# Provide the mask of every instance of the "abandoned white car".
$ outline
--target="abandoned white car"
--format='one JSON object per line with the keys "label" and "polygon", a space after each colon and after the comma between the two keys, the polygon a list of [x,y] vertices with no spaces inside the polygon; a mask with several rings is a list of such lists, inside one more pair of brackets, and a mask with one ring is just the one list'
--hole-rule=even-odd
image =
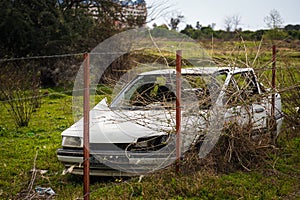
{"label": "abandoned white car", "polygon": [[[109,106],[105,98],[90,111],[90,175],[111,176],[144,174],[164,167],[171,164],[176,158],[176,151],[177,147],[175,130],[176,124],[175,116],[176,100],[176,75],[176,69],[163,69],[142,73],[137,76],[123,88],[119,94],[113,99]],[[270,121],[277,124],[271,129],[276,137],[279,133],[283,119],[280,94],[268,94],[266,89],[258,82],[253,69],[249,68],[230,68],[205,67],[182,69],[181,76],[181,128],[180,147],[182,155],[192,146],[208,135],[215,141],[225,124],[236,122],[240,126],[246,126],[251,124],[253,135],[269,130]],[[58,159],[66,166],[70,173],[77,174],[83,174],[83,118],[62,132],[62,147],[57,152]],[[205,149],[201,151],[210,151]]]}

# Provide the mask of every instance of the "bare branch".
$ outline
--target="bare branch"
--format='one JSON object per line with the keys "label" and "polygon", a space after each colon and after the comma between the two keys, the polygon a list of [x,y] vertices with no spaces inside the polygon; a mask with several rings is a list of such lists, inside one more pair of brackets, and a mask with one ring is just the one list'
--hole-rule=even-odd
{"label": "bare branch", "polygon": [[146,23],[149,23],[153,21],[159,19],[157,18],[165,17],[170,14],[172,6],[169,1],[170,0],[164,0],[160,1],[158,0],[154,0],[150,2],[149,5],[147,5],[148,16],[147,17]]}
{"label": "bare branch", "polygon": [[279,12],[275,9],[274,9],[270,11],[269,15],[264,18],[264,21],[269,28],[273,29],[277,29],[281,27],[284,21]]}

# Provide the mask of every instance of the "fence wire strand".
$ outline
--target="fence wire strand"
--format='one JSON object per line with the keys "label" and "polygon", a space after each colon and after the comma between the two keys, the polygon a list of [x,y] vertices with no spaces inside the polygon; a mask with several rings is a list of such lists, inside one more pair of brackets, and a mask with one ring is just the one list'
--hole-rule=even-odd
{"label": "fence wire strand", "polygon": [[12,61],[29,60],[43,59],[54,58],[58,58],[71,57],[78,56],[82,56],[86,53],[75,53],[73,54],[67,54],[53,55],[37,56],[26,57],[14,58],[4,58],[0,59],[0,62],[8,62]]}

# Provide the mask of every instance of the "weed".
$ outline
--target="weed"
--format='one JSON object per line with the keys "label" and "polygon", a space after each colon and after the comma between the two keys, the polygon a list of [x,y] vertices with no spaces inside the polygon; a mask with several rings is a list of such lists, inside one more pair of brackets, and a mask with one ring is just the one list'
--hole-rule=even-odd
{"label": "weed", "polygon": [[[300,198],[300,163],[300,146],[298,122],[299,116],[293,109],[299,105],[298,91],[288,87],[297,85],[299,81],[298,67],[300,63],[298,54],[293,51],[287,58],[293,59],[280,59],[278,65],[285,64],[279,71],[277,78],[284,102],[285,120],[282,132],[278,138],[276,148],[261,148],[257,151],[255,144],[243,137],[234,137],[229,134],[225,134],[211,155],[203,160],[190,157],[183,161],[180,174],[176,174],[173,166],[146,176],[141,181],[135,177],[125,179],[119,177],[111,178],[95,177],[91,183],[91,199],[98,199],[295,199]],[[74,123],[72,113],[71,92],[65,92],[61,89],[44,89],[42,92],[41,107],[33,113],[29,126],[16,128],[13,120],[5,108],[0,105],[0,150],[1,154],[0,161],[0,199],[10,199],[39,198],[34,191],[36,186],[51,187],[56,193],[55,199],[75,199],[83,197],[83,182],[81,176],[68,175],[61,175],[64,167],[57,159],[56,151],[61,145],[61,137],[60,133]],[[255,67],[261,80],[268,85],[271,75],[268,65],[258,66],[270,60],[271,56],[270,52],[262,45]],[[236,43],[220,43],[214,49],[214,57],[219,57],[220,61],[236,56],[245,63],[245,57],[240,53],[231,51],[232,47],[237,48],[242,44]],[[96,96],[97,102],[104,97],[107,93],[111,94],[111,89],[104,86],[98,86]],[[245,44],[254,49],[247,58],[250,60],[255,57],[259,45],[248,42]],[[294,68],[287,72],[286,67],[291,64]],[[292,51],[285,46],[280,51]],[[227,63],[239,60],[232,58]],[[226,151],[231,147],[233,151]],[[34,179],[33,172],[37,172]],[[43,174],[41,170],[46,170]]]}

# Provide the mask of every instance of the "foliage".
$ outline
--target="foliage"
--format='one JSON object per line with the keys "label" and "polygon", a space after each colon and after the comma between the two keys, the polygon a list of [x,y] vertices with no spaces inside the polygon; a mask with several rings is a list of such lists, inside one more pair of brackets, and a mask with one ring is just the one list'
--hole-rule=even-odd
{"label": "foliage", "polygon": [[[0,47],[1,45],[0,54],[2,58],[8,58],[56,55],[77,53],[86,52],[93,48],[100,42],[116,33],[120,32],[124,28],[116,26],[116,21],[119,21],[126,28],[141,26],[145,23],[146,19],[142,17],[133,18],[132,16],[122,16],[122,7],[118,4],[111,1],[102,0],[92,1],[83,1],[85,0],[75,1],[39,0],[29,1],[17,0],[15,1],[1,1],[0,6]],[[56,70],[58,63],[54,59],[49,62],[45,62],[41,61],[38,68],[41,72],[42,85],[52,86],[59,83],[52,76],[52,72]],[[91,12],[91,9],[95,10],[97,12]]]}
{"label": "foliage", "polygon": [[169,28],[170,26],[171,30],[176,30],[178,29],[178,25],[181,23],[184,18],[184,16],[182,15],[177,15],[177,17],[171,18],[170,21]]}
{"label": "foliage", "polygon": [[62,184],[57,178],[59,177],[58,173],[61,169],[61,166],[56,157],[56,150],[60,144],[60,132],[70,125],[72,124],[71,108],[69,105],[71,101],[71,98],[63,94],[58,97],[50,90],[43,90],[43,93],[49,95],[42,98],[41,104],[41,108],[32,114],[31,118],[31,122],[28,127],[15,128],[13,120],[7,111],[2,105],[0,108],[1,109],[0,142],[1,156],[0,161],[1,165],[0,194],[0,199],[12,198],[17,199],[17,193],[27,190],[31,176],[30,170],[33,169],[34,158],[37,152],[36,167],[38,169],[48,170],[48,173],[41,177],[37,184],[48,184],[45,182],[51,181],[54,185],[58,186]]}
{"label": "foliage", "polygon": [[[254,31],[246,30],[243,31],[239,29],[240,30],[229,31],[219,30],[215,30],[210,26],[204,26],[197,24],[196,23],[196,28],[189,24],[188,23],[184,29],[180,31],[183,34],[185,34],[193,39],[198,40],[205,40],[209,39],[210,40],[213,38],[221,40],[235,40],[236,38],[237,33],[242,35],[245,40],[258,41],[262,39],[263,37],[268,39],[279,40],[283,40],[287,39],[294,40],[299,40],[300,34],[300,30],[299,30],[297,25],[288,25],[280,30],[279,28],[275,30],[271,29],[265,30],[258,30]],[[231,23],[230,26],[232,26]]]}
{"label": "foliage", "polygon": [[[0,41],[1,46],[6,48],[1,54],[10,57],[15,57],[59,54],[75,52],[81,52],[90,49],[99,42],[116,32],[115,21],[118,20],[121,9],[119,5],[109,1],[102,0],[94,1],[94,5],[88,4],[84,1],[59,1],[53,0],[49,1],[43,0],[37,0],[33,1],[11,1],[1,2],[1,14],[0,33],[1,37]],[[141,25],[141,18],[137,22],[130,20],[131,26]],[[97,14],[90,13],[89,8],[94,8],[98,10]]]}
{"label": "foliage", "polygon": [[[252,145],[248,153],[246,147],[247,143],[238,144],[241,139],[229,135],[219,142],[226,148],[227,143],[232,145],[231,163],[227,162],[230,156],[229,152],[220,148],[215,151],[221,153],[218,158],[223,160],[226,168],[214,164],[219,164],[223,162],[215,163],[219,159],[212,160],[208,159],[204,165],[188,160],[181,162],[181,174],[174,174],[173,167],[145,176],[140,182],[138,178],[108,178],[98,177],[91,180],[91,199],[98,199],[214,199],[296,199],[300,197],[299,191],[300,187],[299,182],[300,169],[299,150],[300,145],[299,134],[299,129],[295,120],[299,118],[292,109],[298,102],[299,91],[289,87],[296,85],[299,78],[296,68],[288,68],[278,69],[277,77],[279,89],[282,91],[286,120],[275,149],[261,148],[259,152],[255,151]],[[42,90],[41,108],[32,114],[31,122],[28,127],[15,128],[11,117],[5,107],[0,106],[0,146],[1,156],[0,161],[1,165],[0,176],[0,199],[22,199],[35,196],[34,190],[35,186],[50,187],[56,192],[55,199],[74,199],[83,197],[83,183],[81,177],[61,174],[64,168],[62,164],[56,159],[56,149],[60,148],[61,142],[60,133],[73,123],[71,101],[71,93],[66,91],[62,88],[49,88]],[[214,49],[215,55],[225,60],[238,62],[231,57],[236,57],[245,62],[245,51],[239,52],[239,49],[243,42],[218,42]],[[267,41],[259,51],[260,58],[256,59],[255,66],[259,79],[263,81],[265,85],[269,85],[270,74],[267,66],[261,65],[271,59]],[[297,66],[299,62],[299,54],[291,50],[288,43],[280,43],[279,50],[283,56],[278,58],[278,66]],[[249,58],[254,59],[259,45],[255,42],[245,42]],[[111,90],[104,85],[97,88],[97,99],[100,100],[103,95],[111,94]],[[36,178],[32,180],[32,170],[34,165],[36,170],[47,170],[46,172],[36,171]],[[33,183],[32,191],[28,186]],[[224,171],[216,170],[218,166]],[[235,162],[240,158],[241,162]]]}
{"label": "foliage", "polygon": [[[279,41],[279,57],[277,61],[279,67],[277,75],[278,88],[282,95],[284,104],[285,120],[283,130],[277,142],[276,148],[271,151],[257,152],[252,148],[248,152],[243,143],[234,145],[237,156],[233,157],[234,163],[225,163],[233,169],[221,172],[205,166],[196,170],[192,162],[182,163],[182,173],[175,174],[172,167],[154,174],[150,174],[142,179],[132,178],[94,178],[91,185],[91,195],[93,199],[244,199],[298,199],[300,188],[299,182],[300,168],[299,112],[295,109],[299,104],[299,43],[291,39],[299,39],[299,28],[288,26],[283,31],[292,41]],[[32,102],[26,105],[40,104],[41,108],[31,110],[31,120],[27,127],[15,127],[14,121],[6,107],[8,102],[0,105],[0,199],[23,199],[35,195],[34,190],[35,186],[51,187],[56,193],[55,199],[74,199],[81,198],[83,185],[81,177],[61,174],[64,168],[62,164],[56,159],[56,150],[61,144],[61,132],[73,124],[70,91],[66,91],[62,88],[53,88],[43,89],[38,93],[39,87],[33,87],[40,82],[30,81],[40,72],[28,70],[27,65],[49,68],[57,62],[67,63],[63,70],[74,64],[74,61],[68,61],[64,56],[64,60],[54,61],[44,59],[38,62],[20,63],[16,62],[11,64],[9,69],[17,68],[16,72],[10,71],[1,73],[1,85],[13,84],[8,86],[14,91],[20,91],[19,95],[43,95],[41,102]],[[89,48],[103,38],[98,33],[103,29],[107,31],[104,37],[112,33],[112,29],[98,25],[95,31],[91,28],[96,22],[85,14],[84,8],[80,4],[74,5],[81,1],[58,1],[62,3],[54,6],[58,11],[42,14],[38,12],[33,13],[29,10],[37,7],[42,11],[52,11],[51,5],[43,6],[44,1],[1,1],[0,6],[0,19],[8,19],[5,23],[0,22],[0,34],[1,54],[5,57],[35,55],[50,55],[47,50],[60,53],[75,52]],[[262,36],[269,30],[249,31],[244,31],[237,35],[223,31],[215,31],[207,26],[195,29],[190,25],[185,32],[195,39],[200,39],[204,47],[210,50],[212,56],[219,64],[243,67],[254,67],[260,80],[266,85],[270,85],[270,61],[272,57],[270,51],[271,43]],[[97,101],[105,95],[111,93],[111,89],[106,86],[98,86],[97,91]],[[236,138],[229,135],[222,140],[229,150],[228,144],[239,142],[241,138]],[[249,168],[251,161],[260,162],[260,153],[264,155],[263,162],[246,172],[245,167]],[[60,22],[53,29],[46,25],[52,23],[53,16],[59,16]],[[42,47],[43,54],[32,50],[30,45]],[[36,41],[30,40],[31,34],[39,36],[42,41]],[[221,40],[211,43],[201,39],[212,40],[212,36]],[[40,23],[44,24],[42,28],[38,26],[32,29],[31,25]],[[1,101],[7,101],[11,97],[0,96]],[[222,159],[226,161],[230,154],[223,155]],[[80,30],[74,30],[80,28],[83,22],[86,27]],[[158,35],[161,29],[157,28],[153,30]],[[47,36],[48,41],[43,40],[42,33]],[[9,28],[8,23],[19,25]],[[14,5],[24,5],[22,12],[20,7]],[[226,153],[222,148],[218,150],[222,153]],[[237,40],[242,36],[244,42]],[[18,78],[13,79],[14,72]],[[27,74],[20,77],[16,74]],[[255,157],[247,157],[252,153]],[[235,40],[224,41],[226,38]],[[50,48],[52,41],[54,49]],[[85,35],[91,36],[86,40]],[[33,172],[37,172],[34,179]],[[34,198],[47,198],[36,196]],[[31,20],[30,15],[35,16]],[[47,170],[44,174],[41,170]],[[245,40],[254,40],[250,42]]]}
{"label": "foliage", "polygon": [[[258,198],[265,199],[299,199],[299,176],[300,172],[299,165],[299,150],[300,144],[298,131],[291,128],[285,128],[278,141],[278,149],[270,153],[266,161],[262,162],[260,167],[248,172],[241,170],[224,173],[217,172],[206,166],[197,166],[196,163],[186,162],[181,163],[181,172],[175,175],[173,167],[146,176],[139,181],[139,178],[130,178],[113,177],[109,178],[97,177],[91,177],[91,199],[98,199],[192,199],[234,199],[241,198],[254,199]],[[60,89],[44,89],[42,92],[48,94],[42,98],[41,108],[34,113],[29,127],[15,128],[6,110],[1,107],[0,126],[0,146],[1,156],[0,161],[1,165],[0,176],[0,199],[22,199],[31,197],[38,198],[48,198],[39,196],[34,191],[35,187],[50,187],[56,192],[55,199],[74,199],[83,197],[83,187],[82,176],[62,175],[64,167],[56,158],[56,149],[60,148],[61,142],[60,133],[73,123],[71,103],[71,96],[63,93]],[[106,86],[99,86],[100,95],[111,93]],[[35,180],[32,176],[34,166],[37,171]],[[29,187],[32,182],[32,191]]]}

